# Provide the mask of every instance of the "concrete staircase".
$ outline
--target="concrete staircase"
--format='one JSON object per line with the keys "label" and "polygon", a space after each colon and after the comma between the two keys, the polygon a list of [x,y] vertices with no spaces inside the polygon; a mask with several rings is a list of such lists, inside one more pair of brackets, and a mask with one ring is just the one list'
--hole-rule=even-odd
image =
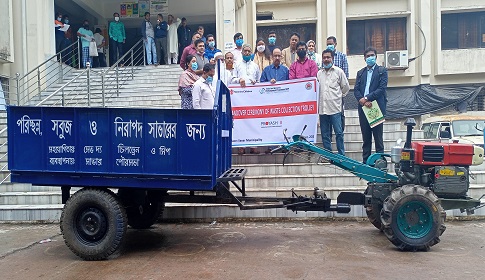
{"label": "concrete staircase", "polygon": [[[265,148],[261,147],[258,154],[237,155],[237,149],[233,149],[233,166],[247,168],[246,185],[248,196],[290,197],[292,188],[299,194],[311,195],[313,188],[318,187],[324,190],[330,198],[335,199],[340,191],[348,190],[355,191],[365,191],[366,182],[349,173],[329,164],[308,164],[305,159],[294,156],[289,157],[283,167],[283,154],[268,155],[264,153]],[[177,66],[150,66],[137,69],[133,80],[129,79],[119,90],[119,97],[109,99],[106,106],[120,107],[180,108],[180,98],[177,91],[178,78],[182,70]],[[58,221],[62,209],[60,187],[40,187],[27,184],[17,184],[5,183],[0,186],[0,221],[14,220],[19,221]],[[312,212],[293,213],[284,209],[241,211],[234,205],[202,205],[168,204],[164,216],[170,218],[185,218],[263,217],[365,217],[365,212],[361,206],[355,206],[350,214],[343,214]],[[346,111],[345,147],[347,156],[360,161],[362,144],[357,111]],[[405,130],[400,121],[387,121],[384,126],[384,135],[385,149],[388,153],[398,138],[405,139]],[[485,167],[474,167],[473,185],[470,194],[478,198],[485,190]],[[92,106],[100,105],[101,99],[100,79],[94,78],[91,84]],[[79,106],[85,105],[87,100],[79,96],[74,98]],[[415,139],[423,138],[423,132],[416,130],[413,135]],[[5,125],[5,115],[0,115],[0,127]],[[449,211],[448,215],[462,215],[457,211]],[[46,96],[56,89],[52,88],[41,95]],[[321,145],[321,137],[318,133],[318,145]],[[485,211],[477,213],[485,216]],[[391,165],[390,173],[394,171]],[[1,176],[9,174],[5,172]]]}

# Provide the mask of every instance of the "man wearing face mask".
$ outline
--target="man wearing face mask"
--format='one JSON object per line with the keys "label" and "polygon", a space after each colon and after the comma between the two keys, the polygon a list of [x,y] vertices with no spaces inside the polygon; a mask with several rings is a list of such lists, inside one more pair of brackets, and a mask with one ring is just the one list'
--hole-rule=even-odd
{"label": "man wearing face mask", "polygon": [[317,77],[318,68],[316,62],[308,58],[307,53],[307,46],[305,42],[301,41],[297,43],[296,47],[298,58],[291,66],[289,70],[289,79],[295,79],[311,77]]}
{"label": "man wearing face mask", "polygon": [[197,53],[197,49],[195,43],[199,38],[200,40],[200,34],[196,32],[192,35],[192,44],[184,48],[182,53],[180,63],[180,67],[185,70],[186,68],[185,63],[183,63],[188,55],[194,55]]}
{"label": "man wearing face mask", "polygon": [[383,132],[383,123],[371,128],[362,109],[363,106],[370,108],[372,107],[372,101],[376,100],[384,117],[386,112],[387,99],[386,92],[388,80],[388,76],[387,69],[376,64],[377,54],[377,50],[369,46],[364,52],[364,59],[367,65],[367,66],[358,71],[354,88],[354,95],[359,103],[358,110],[360,126],[363,140],[362,153],[364,164],[371,154],[372,144],[372,135],[374,138],[376,153],[384,153]]}
{"label": "man wearing face mask", "polygon": [[[61,44],[61,45],[60,49],[65,51],[62,52],[62,62],[66,63],[68,65],[72,66],[74,65],[73,61],[74,59],[73,55],[72,46],[70,47],[72,43],[72,28],[68,27],[67,31],[64,32],[64,38]],[[64,28],[66,24],[69,25],[69,16],[65,14],[63,18]]]}
{"label": "man wearing face mask", "polygon": [[111,66],[120,58],[124,55],[123,50],[123,45],[126,40],[125,26],[120,20],[119,13],[113,13],[114,21],[110,22],[109,27],[110,49],[111,50],[110,55],[109,61]]}
{"label": "man wearing face mask", "polygon": [[86,20],[84,20],[83,25],[84,26],[80,28],[77,33],[78,36],[81,37],[82,53],[82,67],[86,69],[86,63],[89,62],[92,67],[92,57],[90,57],[89,52],[89,46],[91,41],[94,41],[93,33],[89,28],[89,22]]}
{"label": "man wearing face mask", "polygon": [[208,33],[206,41],[207,47],[205,51],[206,57],[210,60],[214,58],[214,54],[222,51],[218,49],[217,50],[214,35]]}
{"label": "man wearing face mask", "polygon": [[61,13],[57,13],[57,16],[55,20],[55,33],[56,49],[56,53],[60,52],[63,49],[61,49],[65,36],[64,38],[65,32],[59,29],[65,26],[64,25],[62,22],[62,15]]}
{"label": "man wearing face mask", "polygon": [[241,61],[242,61],[242,47],[244,43],[243,36],[241,33],[236,33],[233,38],[236,46],[235,47],[233,51],[232,49],[232,52],[234,56],[234,60],[236,64]]}
{"label": "man wearing face mask", "polygon": [[215,93],[216,89],[213,85],[213,78],[215,74],[215,68],[213,64],[208,63],[203,66],[203,72],[201,76],[194,84],[192,93],[193,103],[193,109],[213,109],[214,105]]}
{"label": "man wearing face mask", "polygon": [[197,39],[194,43],[194,44],[196,47],[196,52],[194,56],[196,57],[196,61],[198,64],[198,68],[195,72],[196,74],[201,75],[202,75],[202,70],[205,64],[209,63],[209,61],[205,55],[205,45],[202,39]]}
{"label": "man wearing face mask", "polygon": [[331,132],[332,126],[335,133],[338,153],[345,156],[344,142],[344,138],[342,126],[341,110],[342,104],[342,98],[346,96],[350,89],[348,81],[343,70],[338,67],[333,65],[333,57],[334,53],[331,50],[327,49],[322,52],[322,63],[323,69],[319,70],[317,75],[317,79],[319,82],[319,112],[320,124],[323,146],[327,150],[332,151],[331,140]]}
{"label": "man wearing face mask", "polygon": [[250,84],[255,84],[260,81],[261,73],[259,67],[252,59],[252,47],[248,44],[244,44],[242,48],[242,61],[237,63],[233,73],[232,83],[240,84],[243,87]]}
{"label": "man wearing face mask", "polygon": [[334,65],[342,69],[346,75],[347,78],[349,78],[348,65],[347,56],[343,53],[338,51],[337,48],[337,41],[336,37],[330,35],[327,39],[327,49],[333,51],[335,55],[334,60]]}
{"label": "man wearing face mask", "polygon": [[268,37],[268,48],[271,54],[272,54],[274,49],[276,46],[276,32],[274,31],[270,31]]}

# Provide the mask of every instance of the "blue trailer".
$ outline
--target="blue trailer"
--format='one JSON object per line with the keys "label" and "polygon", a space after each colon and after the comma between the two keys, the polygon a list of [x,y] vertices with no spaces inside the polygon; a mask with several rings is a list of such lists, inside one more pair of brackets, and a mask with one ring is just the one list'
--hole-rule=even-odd
{"label": "blue trailer", "polygon": [[[213,110],[147,109],[60,107],[33,107],[9,106],[8,111],[9,168],[11,172],[11,181],[42,186],[61,186],[64,206],[61,218],[61,229],[66,243],[72,251],[82,258],[88,260],[104,259],[113,253],[122,243],[128,225],[135,228],[148,228],[154,223],[162,210],[165,202],[226,203],[236,203],[243,209],[253,209],[291,206],[291,201],[297,202],[295,198],[285,201],[275,198],[253,198],[246,196],[244,180],[246,169],[231,169],[232,116],[229,90],[220,82],[217,87],[216,102]],[[242,196],[237,198],[229,189],[231,184]],[[214,195],[197,195],[195,191],[211,191]],[[83,187],[71,196],[69,191],[73,187]],[[339,208],[339,212],[350,212],[349,205]],[[178,190],[177,195],[169,195],[168,190]],[[325,207],[330,210],[330,201],[325,199]],[[111,189],[118,189],[116,195]]]}
{"label": "blue trailer", "polygon": [[[444,213],[441,203],[451,209],[480,207],[480,201],[464,197],[469,185],[469,178],[462,179],[473,154],[466,152],[466,163],[459,163],[457,179],[461,184],[449,188],[441,183],[439,191],[433,188],[439,177],[429,170],[442,170],[440,164],[432,162],[418,170],[419,163],[414,164],[414,152],[410,141],[413,122],[408,123],[408,137],[402,159],[395,160],[397,176],[388,173],[386,158],[391,155],[374,155],[364,164],[344,156],[338,155],[309,143],[300,135],[293,136],[293,141],[274,150],[289,153],[317,155],[316,164],[324,160],[369,181],[366,193],[341,192],[335,204],[317,187],[311,197],[297,195],[294,191],[289,198],[255,197],[247,196],[245,188],[245,169],[231,168],[232,118],[230,92],[224,84],[218,81],[214,108],[210,110],[44,107],[8,106],[8,146],[11,181],[42,186],[59,186],[62,191],[62,201],[65,205],[62,212],[60,226],[66,245],[77,255],[86,260],[98,260],[107,258],[119,248],[125,238],[127,225],[138,229],[150,227],[158,218],[166,202],[194,203],[237,204],[241,210],[283,208],[294,211],[334,211],[340,213],[349,213],[352,205],[364,205],[371,222],[385,233],[391,242],[400,248],[414,250],[427,249],[437,243],[444,229]],[[427,190],[432,190],[443,196],[442,200]],[[71,187],[82,187],[71,196]],[[412,175],[413,170],[420,171],[420,176]],[[393,156],[400,156],[402,148]]]}

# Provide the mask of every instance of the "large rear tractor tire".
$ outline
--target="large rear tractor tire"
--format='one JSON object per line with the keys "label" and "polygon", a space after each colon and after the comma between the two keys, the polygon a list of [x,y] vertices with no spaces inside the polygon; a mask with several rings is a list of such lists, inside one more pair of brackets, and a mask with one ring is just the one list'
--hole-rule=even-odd
{"label": "large rear tractor tire", "polygon": [[366,207],[366,213],[368,218],[372,225],[373,225],[378,229],[381,231],[383,231],[383,226],[381,221],[380,212],[382,208],[382,205],[378,204],[373,204],[370,206]]}
{"label": "large rear tractor tire", "polygon": [[[383,229],[380,214],[382,208],[382,204],[376,203],[374,203],[369,206],[365,207],[366,213],[368,218],[372,225],[373,225],[382,232]],[[369,193],[368,192],[369,188],[367,188],[364,193],[365,194]]]}
{"label": "large rear tractor tire", "polygon": [[73,195],[66,203],[62,212],[60,223],[60,227],[66,244],[73,253],[85,260],[89,261],[106,259],[120,247],[125,237],[127,225],[127,219],[125,210],[115,194],[108,190],[95,189],[91,188],[84,188]]}
{"label": "large rear tractor tire", "polygon": [[446,229],[444,223],[446,215],[436,195],[428,189],[418,185],[406,185],[402,187],[394,189],[384,202],[381,212],[381,219],[383,226],[383,230],[387,238],[396,246],[401,250],[408,251],[427,251],[430,247],[435,245],[440,242],[440,237]]}

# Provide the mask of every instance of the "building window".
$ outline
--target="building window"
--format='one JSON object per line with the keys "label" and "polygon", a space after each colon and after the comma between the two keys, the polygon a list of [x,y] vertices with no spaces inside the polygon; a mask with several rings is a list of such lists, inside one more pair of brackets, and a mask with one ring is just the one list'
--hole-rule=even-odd
{"label": "building window", "polygon": [[[257,37],[265,39],[266,44],[269,32],[274,31],[276,32],[276,39],[277,37],[276,45],[282,48],[288,47],[290,39],[292,33],[296,32],[296,33],[300,34],[300,40],[306,42],[309,40],[315,40],[316,36],[316,23],[310,23],[306,24],[283,25],[267,26],[257,26]],[[317,45],[317,51],[323,51],[323,47],[319,49]]]}
{"label": "building window", "polygon": [[372,46],[380,53],[384,53],[385,51],[406,50],[407,48],[406,33],[406,18],[392,18],[390,19],[360,20],[347,21],[347,53],[350,55],[362,54],[367,47]]}
{"label": "building window", "polygon": [[481,48],[485,47],[485,12],[476,12],[472,13],[464,13],[442,14],[441,37],[441,45],[442,49],[458,49]]}

